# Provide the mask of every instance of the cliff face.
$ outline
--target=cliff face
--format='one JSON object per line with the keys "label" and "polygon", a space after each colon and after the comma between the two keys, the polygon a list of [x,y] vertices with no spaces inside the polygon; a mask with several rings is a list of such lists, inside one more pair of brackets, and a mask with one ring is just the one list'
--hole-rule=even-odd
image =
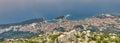
{"label": "cliff face", "polygon": [[[16,38],[20,38],[29,37],[29,35],[36,36],[40,34],[52,33],[53,31],[64,32],[68,32],[75,29],[76,30],[80,31],[89,30],[93,32],[97,32],[108,33],[106,34],[111,33],[120,33],[120,18],[119,18],[120,16],[119,15],[115,16],[117,15],[108,14],[104,14],[104,15],[97,16],[89,18],[83,20],[75,21],[67,20],[67,15],[65,16],[59,17],[58,16],[57,21],[61,21],[62,19],[62,22],[50,23],[45,21],[48,21],[43,18],[39,19],[34,19],[28,20],[24,22],[13,24],[0,25],[0,39],[4,39],[7,37],[8,38],[14,38],[9,36],[11,36],[16,35],[16,36],[13,37]],[[20,33],[24,35],[19,35]],[[19,37],[17,37],[18,34],[18,36],[21,36]],[[10,33],[12,34],[7,34]],[[4,37],[5,35],[6,37]]]}

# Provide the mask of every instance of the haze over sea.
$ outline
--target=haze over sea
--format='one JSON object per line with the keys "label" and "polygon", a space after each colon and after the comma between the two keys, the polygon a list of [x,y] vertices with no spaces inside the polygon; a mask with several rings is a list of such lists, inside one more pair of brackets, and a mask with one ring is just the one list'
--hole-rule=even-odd
{"label": "haze over sea", "polygon": [[53,19],[53,18],[67,14],[70,14],[72,19],[82,19],[87,18],[98,15],[102,13],[108,13],[119,14],[120,12],[120,0],[0,0],[0,24],[4,24],[13,23],[21,22],[27,20],[35,18],[39,18],[44,17],[47,19]]}

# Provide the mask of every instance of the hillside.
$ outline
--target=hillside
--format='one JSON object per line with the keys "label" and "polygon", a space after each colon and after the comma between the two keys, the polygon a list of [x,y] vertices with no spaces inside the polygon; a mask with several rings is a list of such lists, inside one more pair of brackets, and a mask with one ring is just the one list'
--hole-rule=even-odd
{"label": "hillside", "polygon": [[4,41],[0,42],[3,43],[120,43],[120,34],[116,34],[112,33],[106,34],[102,33],[92,32],[89,30],[81,31],[81,32],[76,30],[72,30],[68,32],[59,32],[55,31],[52,33],[40,35],[39,36],[27,39],[8,39]]}
{"label": "hillside", "polygon": [[104,14],[96,16],[89,18],[87,18],[83,20],[73,20],[75,21],[71,20],[69,20],[66,18],[70,15],[66,15],[55,18],[55,21],[58,21],[54,23],[51,23],[46,20],[44,19],[46,18],[33,19],[24,21],[24,22],[9,24],[1,24],[0,27],[0,40],[15,39],[21,39],[19,38],[25,39],[33,37],[40,35],[46,34],[49,33],[53,33],[54,31],[61,32],[68,32],[72,30],[82,31],[86,30],[90,30],[92,32],[102,33],[107,34],[112,33],[119,34],[120,32],[120,15],[110,14]]}

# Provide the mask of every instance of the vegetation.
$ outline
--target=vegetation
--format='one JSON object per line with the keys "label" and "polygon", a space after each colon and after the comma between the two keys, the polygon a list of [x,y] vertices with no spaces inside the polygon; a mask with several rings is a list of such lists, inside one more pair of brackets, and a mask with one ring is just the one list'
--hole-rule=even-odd
{"label": "vegetation", "polygon": [[85,28],[81,25],[76,25],[73,27],[83,29]]}
{"label": "vegetation", "polygon": [[58,33],[60,32],[53,34],[47,34],[39,35],[39,36],[28,39],[11,39],[7,40],[9,39],[0,42],[1,43],[9,43],[7,42],[11,43],[9,42],[14,43],[61,43],[72,42],[79,43],[83,43],[87,42],[88,43],[88,42],[95,43],[113,43],[111,42],[116,43],[120,43],[120,34],[116,34],[112,33],[109,34],[99,33],[87,31],[81,31],[83,32],[77,31],[75,30],[74,32],[73,30],[69,32],[64,32]]}
{"label": "vegetation", "polygon": [[55,28],[53,29],[61,32],[65,32],[65,28],[63,27],[57,27],[59,28]]}
{"label": "vegetation", "polygon": [[0,33],[0,37],[4,37],[4,39],[6,38],[10,39],[11,38],[17,39],[15,38],[29,38],[39,35],[34,33],[30,32],[32,33],[28,32],[16,31],[10,30],[12,31],[5,32],[1,34]]}

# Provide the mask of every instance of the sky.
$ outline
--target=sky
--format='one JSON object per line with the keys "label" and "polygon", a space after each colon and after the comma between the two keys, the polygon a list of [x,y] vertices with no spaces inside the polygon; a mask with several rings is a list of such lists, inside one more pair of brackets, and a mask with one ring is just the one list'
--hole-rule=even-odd
{"label": "sky", "polygon": [[67,14],[72,14],[70,15],[74,18],[79,18],[77,19],[81,18],[85,18],[101,14],[102,13],[110,13],[119,14],[120,12],[120,0],[0,0],[0,24],[4,24],[13,23],[21,22],[27,20],[35,18],[39,18],[44,17],[47,19],[52,19],[59,16]]}

